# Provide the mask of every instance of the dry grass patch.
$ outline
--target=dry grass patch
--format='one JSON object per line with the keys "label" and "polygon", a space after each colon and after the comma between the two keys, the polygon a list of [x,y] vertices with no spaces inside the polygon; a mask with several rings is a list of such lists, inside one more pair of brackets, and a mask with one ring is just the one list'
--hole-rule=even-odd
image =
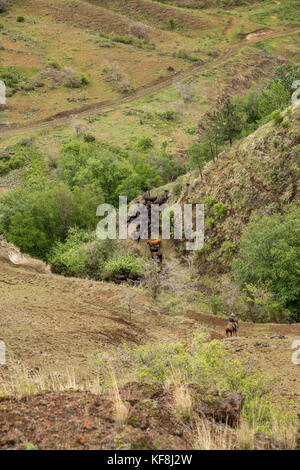
{"label": "dry grass patch", "polygon": [[112,375],[112,399],[114,406],[114,418],[117,425],[121,426],[125,424],[126,424],[127,420],[128,420],[129,410],[127,405],[122,401],[119,390],[116,378],[113,372]]}
{"label": "dry grass patch", "polygon": [[194,436],[193,443],[193,449],[198,450],[231,450],[235,449],[235,444],[236,440],[235,433],[232,429],[227,426],[221,426],[214,423],[208,420],[203,419],[198,421],[196,428],[196,432]]}

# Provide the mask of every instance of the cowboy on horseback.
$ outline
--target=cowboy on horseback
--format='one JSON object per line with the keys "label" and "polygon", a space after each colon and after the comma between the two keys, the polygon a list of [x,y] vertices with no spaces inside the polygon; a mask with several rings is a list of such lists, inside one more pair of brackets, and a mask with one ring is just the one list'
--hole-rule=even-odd
{"label": "cowboy on horseback", "polygon": [[235,333],[235,336],[237,336],[238,328],[238,320],[235,314],[233,313],[231,313],[228,320],[229,322],[226,328],[226,336],[231,335],[232,337]]}

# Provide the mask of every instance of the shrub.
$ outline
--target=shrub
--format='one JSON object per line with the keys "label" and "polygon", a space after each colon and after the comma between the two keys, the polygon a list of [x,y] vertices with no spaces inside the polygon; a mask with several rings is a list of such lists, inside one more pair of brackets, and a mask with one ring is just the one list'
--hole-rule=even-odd
{"label": "shrub", "polygon": [[0,176],[2,176],[8,173],[12,170],[24,167],[26,164],[30,162],[30,159],[26,152],[22,150],[22,148],[18,147],[15,151],[7,152],[7,154],[2,155],[0,161]]}
{"label": "shrub", "polygon": [[137,142],[136,147],[137,145],[137,148],[143,151],[145,151],[153,147],[153,142],[151,138],[149,137],[141,137]]}
{"label": "shrub", "polygon": [[159,114],[160,117],[164,120],[168,121],[172,121],[176,120],[177,116],[177,113],[173,110],[167,110],[164,112]]}
{"label": "shrub", "polygon": [[18,16],[17,18],[17,22],[21,22],[20,23],[25,21],[25,18],[22,16]]}
{"label": "shrub", "polygon": [[80,80],[80,84],[83,86],[85,86],[89,84],[89,81],[87,77],[83,74],[81,74]]}
{"label": "shrub", "polygon": [[124,275],[131,278],[137,278],[141,276],[141,267],[140,263],[138,259],[130,255],[119,255],[114,258],[110,259],[104,264],[103,269],[103,277],[106,279],[111,279],[117,275]]}
{"label": "shrub", "polygon": [[26,166],[34,167],[36,163],[41,161],[41,156],[33,146],[33,138],[24,138],[19,141],[17,145],[9,147],[2,154],[0,160],[0,176],[4,175],[12,170],[22,168]]}
{"label": "shrub", "polygon": [[118,64],[112,63],[114,64],[107,64],[102,68],[102,72],[104,75],[105,81],[113,83],[116,88],[122,93],[127,93],[133,90],[132,85],[131,87],[130,81],[127,75],[119,68]]}
{"label": "shrub", "polygon": [[207,208],[210,208],[214,206],[217,202],[217,201],[214,197],[210,196],[208,196],[204,199],[203,203],[209,207]]}
{"label": "shrub", "polygon": [[82,74],[81,75],[70,67],[65,67],[62,71],[62,79],[63,85],[69,88],[79,88],[88,84],[89,82],[86,76]]}
{"label": "shrub", "polygon": [[214,214],[217,219],[221,219],[226,215],[227,211],[228,210],[226,205],[221,202],[219,202],[215,204],[213,208]]}
{"label": "shrub", "polygon": [[280,110],[286,107],[290,100],[290,94],[279,82],[273,81],[263,90],[259,93],[258,100],[258,111],[260,118],[264,118],[270,115],[273,111],[278,109]]}
{"label": "shrub", "polygon": [[130,26],[130,32],[131,34],[139,39],[144,39],[142,40],[148,41],[149,39],[149,28],[142,23],[135,23]]}
{"label": "shrub", "polygon": [[[174,56],[175,57],[195,62],[200,60],[196,57],[191,55],[191,51],[187,50],[185,46],[181,47],[177,47],[173,54]],[[189,101],[189,99],[188,99],[185,101]]]}
{"label": "shrub", "polygon": [[292,85],[295,80],[299,79],[300,75],[300,65],[296,64],[287,63],[280,66],[275,69],[275,75],[276,79],[275,80],[279,82],[285,89],[289,94],[293,93]]}
{"label": "shrub", "polygon": [[107,259],[113,255],[115,248],[115,244],[113,240],[97,240],[95,232],[84,231],[74,227],[69,230],[67,239],[63,242],[57,242],[51,251],[48,257],[48,261],[52,266],[52,270],[57,273],[67,276],[86,277],[97,279],[101,279],[101,273],[103,266]]}
{"label": "shrub", "polygon": [[170,29],[173,30],[175,29],[175,20],[173,18],[169,18],[168,21]]}
{"label": "shrub", "polygon": [[9,93],[8,91],[8,96],[12,95],[21,89],[21,85],[24,84],[23,85],[27,82],[28,78],[24,73],[18,70],[13,67],[9,67],[5,68],[0,65],[0,79],[3,80],[6,86],[11,89]]}
{"label": "shrub", "polygon": [[275,110],[271,113],[271,118],[273,121],[275,125],[281,124],[280,123],[283,121],[283,117],[279,109]]}
{"label": "shrub", "polygon": [[54,68],[55,69],[59,70],[61,68],[58,62],[53,60],[48,60],[47,65]]}
{"label": "shrub", "polygon": [[69,88],[79,88],[85,86],[89,84],[89,80],[84,74],[80,74],[71,67],[67,67],[61,68],[57,62],[51,61],[47,63],[47,68],[41,72],[40,77],[51,82],[53,86],[62,85]]}
{"label": "shrub", "polygon": [[88,143],[94,142],[97,139],[91,134],[85,134],[84,137],[84,141]]}
{"label": "shrub", "polygon": [[196,126],[190,126],[186,128],[185,131],[187,134],[192,135],[196,135],[198,132],[198,127]]}
{"label": "shrub", "polygon": [[196,168],[198,169],[201,176],[202,178],[202,172],[207,162],[209,161],[210,157],[208,150],[207,152],[207,147],[206,143],[198,142],[191,142],[189,145],[187,152],[188,159],[190,166],[192,169]]}
{"label": "shrub", "polygon": [[176,197],[180,196],[181,192],[182,192],[182,188],[183,186],[181,181],[176,181],[174,184],[174,185],[172,189],[172,194]]}
{"label": "shrub", "polygon": [[237,248],[235,243],[230,241],[224,241],[221,247],[221,254],[225,256],[226,258],[230,258],[233,255]]}
{"label": "shrub", "polygon": [[84,277],[86,274],[86,264],[85,247],[84,242],[89,241],[84,233],[80,234],[80,238],[78,241],[78,234],[77,229],[70,229],[68,238],[65,243],[61,242],[57,242],[55,246],[52,249],[48,257],[48,261],[52,266],[52,270],[53,272],[67,276]]}
{"label": "shrub", "polygon": [[102,273],[103,267],[105,262],[114,255],[116,248],[116,241],[108,239],[102,240],[95,239],[87,245],[85,250],[86,262],[86,270],[90,277],[96,278],[102,277]]}
{"label": "shrub", "polygon": [[212,229],[215,225],[215,220],[211,217],[207,217],[205,220],[205,225],[208,229]]}
{"label": "shrub", "polygon": [[114,42],[118,42],[118,43],[130,45],[134,43],[134,39],[130,36],[117,36],[113,35],[111,37]]}
{"label": "shrub", "polygon": [[281,124],[281,126],[285,129],[289,127],[290,125],[290,120],[288,119],[284,119]]}

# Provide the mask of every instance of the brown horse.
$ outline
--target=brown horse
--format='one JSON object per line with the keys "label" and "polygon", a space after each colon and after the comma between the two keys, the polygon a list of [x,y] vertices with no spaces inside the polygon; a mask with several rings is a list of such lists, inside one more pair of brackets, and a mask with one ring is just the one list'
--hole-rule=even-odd
{"label": "brown horse", "polygon": [[157,240],[153,240],[147,241],[147,244],[151,247],[160,247],[161,245],[161,239],[155,239]]}
{"label": "brown horse", "polygon": [[228,323],[225,330],[226,332],[226,337],[231,337],[236,336],[236,337],[238,336],[237,332],[237,328],[236,330],[235,325],[238,326],[238,322],[239,321],[235,320],[235,323],[231,322],[228,322]]}

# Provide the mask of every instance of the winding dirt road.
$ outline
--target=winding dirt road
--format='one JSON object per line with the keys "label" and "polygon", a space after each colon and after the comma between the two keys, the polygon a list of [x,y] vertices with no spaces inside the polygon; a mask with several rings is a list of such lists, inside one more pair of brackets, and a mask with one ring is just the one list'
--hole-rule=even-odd
{"label": "winding dirt road", "polygon": [[29,131],[37,130],[64,124],[78,118],[84,118],[102,111],[112,109],[124,104],[130,103],[164,89],[170,86],[194,75],[211,69],[224,63],[239,52],[243,48],[254,44],[262,40],[295,34],[300,32],[298,27],[292,28],[287,31],[275,32],[265,32],[242,42],[231,48],[221,57],[216,60],[209,63],[194,65],[183,71],[175,73],[171,78],[158,82],[153,82],[138,88],[131,94],[125,98],[116,102],[104,101],[95,103],[91,105],[72,110],[64,111],[49,117],[43,120],[27,126],[16,126],[16,125],[0,127],[0,138],[7,136],[20,134]]}

